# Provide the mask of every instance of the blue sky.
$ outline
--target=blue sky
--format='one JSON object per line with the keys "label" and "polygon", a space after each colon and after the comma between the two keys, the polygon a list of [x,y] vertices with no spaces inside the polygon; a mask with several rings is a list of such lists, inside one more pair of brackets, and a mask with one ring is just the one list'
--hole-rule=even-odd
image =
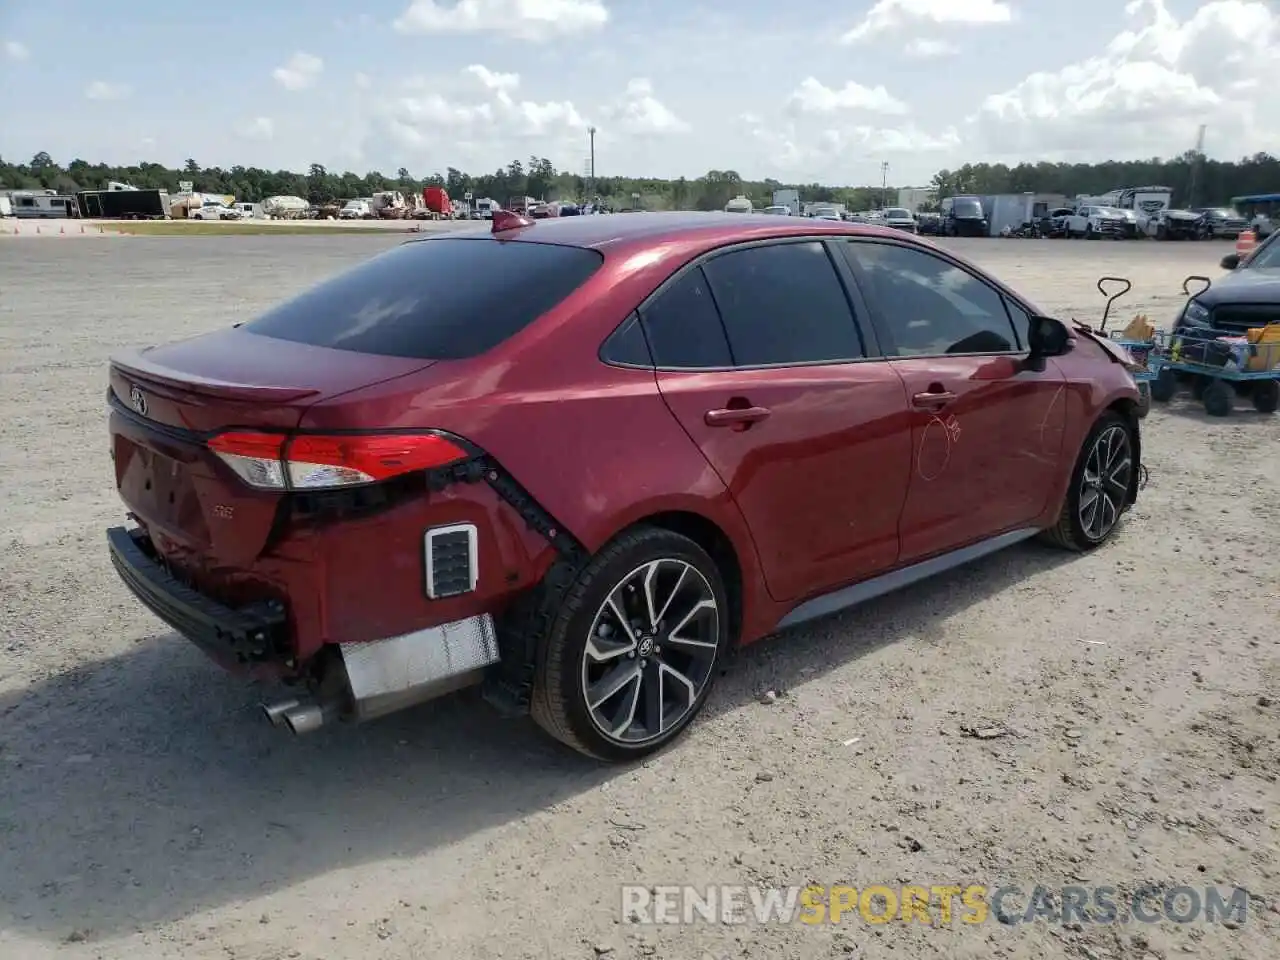
{"label": "blue sky", "polygon": [[104,8],[70,0],[6,0],[0,8],[0,88],[7,92],[0,156],[24,159],[43,149],[59,160],[183,162],[302,169],[314,161],[336,169],[431,172],[451,166],[480,172],[535,153],[566,169],[583,170],[588,151],[587,125],[596,125],[598,173],[696,177],[711,169],[735,169],[747,176],[846,183],[878,182],[883,161],[894,184],[925,183],[935,170],[969,161],[1166,156],[1192,147],[1199,123],[1208,123],[1207,152],[1228,158],[1276,147],[1280,110],[1262,76],[1280,41],[1280,12],[1259,0],[1135,0],[1006,0],[813,0],[680,3],[670,0],[314,0],[306,5],[230,0],[216,7],[128,0]]}

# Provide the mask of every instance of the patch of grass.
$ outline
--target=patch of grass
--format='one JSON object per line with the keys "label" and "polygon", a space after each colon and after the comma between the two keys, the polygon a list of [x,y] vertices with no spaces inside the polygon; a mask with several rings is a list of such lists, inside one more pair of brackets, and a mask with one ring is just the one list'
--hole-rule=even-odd
{"label": "patch of grass", "polygon": [[232,236],[255,235],[320,235],[339,234],[349,236],[367,235],[376,237],[407,231],[407,226],[399,229],[348,227],[332,224],[307,225],[283,221],[211,222],[174,220],[170,221],[143,221],[101,224],[103,231],[133,235],[156,236]]}

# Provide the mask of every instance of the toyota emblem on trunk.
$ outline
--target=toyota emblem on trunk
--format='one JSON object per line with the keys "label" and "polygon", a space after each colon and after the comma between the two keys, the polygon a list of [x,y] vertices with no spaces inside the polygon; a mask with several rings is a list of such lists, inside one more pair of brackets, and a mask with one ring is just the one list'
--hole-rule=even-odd
{"label": "toyota emblem on trunk", "polygon": [[145,416],[147,412],[147,402],[145,394],[139,386],[135,385],[131,387],[130,398],[130,403],[134,410],[139,414]]}

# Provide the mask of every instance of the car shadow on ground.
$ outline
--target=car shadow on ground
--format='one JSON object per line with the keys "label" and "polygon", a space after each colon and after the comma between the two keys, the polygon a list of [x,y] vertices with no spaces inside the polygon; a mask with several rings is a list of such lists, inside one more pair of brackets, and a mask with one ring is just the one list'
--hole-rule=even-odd
{"label": "car shadow on ground", "polygon": [[[117,935],[280,890],[340,868],[431,851],[569,799],[620,774],[554,745],[525,720],[501,720],[469,692],[357,727],[327,730],[299,739],[268,726],[257,707],[263,691],[221,673],[185,642],[170,634],[144,639],[127,655],[96,662],[0,697],[0,928],[50,939],[89,929],[95,938]],[[731,659],[706,710],[711,716],[742,707],[767,688],[786,690],[849,663],[898,638],[934,639],[943,620],[1073,556],[1031,543],[1012,548],[908,590],[753,645]]]}

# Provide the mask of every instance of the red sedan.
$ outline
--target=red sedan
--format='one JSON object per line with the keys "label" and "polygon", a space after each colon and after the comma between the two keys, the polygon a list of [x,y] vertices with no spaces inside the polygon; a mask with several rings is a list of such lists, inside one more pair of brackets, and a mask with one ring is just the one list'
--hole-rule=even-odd
{"label": "red sedan", "polygon": [[333,719],[365,719],[474,683],[503,711],[529,714],[554,737],[592,757],[624,762],[670,743],[701,709],[728,649],[915,582],[1037,535],[1077,551],[1105,542],[1137,496],[1140,450],[1137,391],[1124,353],[1083,327],[1046,318],[1023,297],[955,255],[900,231],[800,218],[679,213],[534,221],[499,211],[490,234],[461,233],[408,241],[239,326],[112,358],[109,399],[116,484],[135,526],[108,530],[110,556],[126,584],[155,614],[231,670],[292,683],[297,695],[265,708],[273,721],[303,733]]}

